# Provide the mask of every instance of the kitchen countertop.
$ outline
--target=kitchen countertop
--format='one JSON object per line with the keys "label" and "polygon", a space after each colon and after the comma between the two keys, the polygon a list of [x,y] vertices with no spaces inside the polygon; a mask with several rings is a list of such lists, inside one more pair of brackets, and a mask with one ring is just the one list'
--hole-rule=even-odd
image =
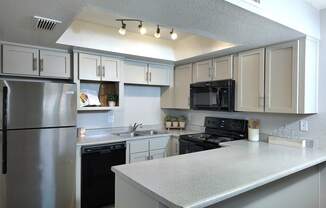
{"label": "kitchen countertop", "polygon": [[162,134],[131,137],[126,137],[118,136],[113,133],[112,133],[105,131],[101,131],[98,133],[94,133],[91,135],[87,135],[83,137],[78,137],[76,146],[83,146],[88,145],[103,144],[107,143],[120,142],[131,140],[137,140],[142,139],[159,137],[163,136],[167,136],[169,135],[178,137],[181,135],[191,134],[200,133],[199,131],[187,130],[158,130],[162,132]]}
{"label": "kitchen countertop", "polygon": [[120,177],[130,183],[156,200],[171,208],[201,208],[209,206],[258,187],[326,161],[326,148],[311,148],[303,149],[265,143],[253,143],[244,140],[225,143],[223,148],[177,156],[161,159],[113,167],[112,170]]}
{"label": "kitchen countertop", "polygon": [[112,134],[94,135],[82,137],[78,137],[77,144],[77,146],[82,146],[99,144],[112,143],[117,142],[121,142],[126,141],[143,139],[160,137],[165,136],[170,136],[171,134],[167,132],[161,132],[163,133],[152,135],[148,135],[131,137],[127,137],[119,136]]}

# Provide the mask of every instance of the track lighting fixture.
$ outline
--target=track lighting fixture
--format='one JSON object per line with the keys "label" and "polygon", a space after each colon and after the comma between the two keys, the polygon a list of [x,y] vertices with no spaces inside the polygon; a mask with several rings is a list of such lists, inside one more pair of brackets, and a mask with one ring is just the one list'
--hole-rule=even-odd
{"label": "track lighting fixture", "polygon": [[120,29],[119,28],[119,32],[121,35],[125,35],[126,33],[126,25],[123,20],[121,21],[122,25]]}
{"label": "track lighting fixture", "polygon": [[158,24],[157,27],[155,34],[154,32],[154,37],[156,38],[160,38],[161,34],[160,33],[160,28]]}
{"label": "track lighting fixture", "polygon": [[[116,21],[120,21],[121,23],[121,28],[119,29],[119,33],[122,35],[126,35],[126,28],[127,26],[125,22],[137,22],[139,23],[138,28],[138,30],[141,35],[145,35],[147,33],[147,29],[144,27],[143,22],[142,20],[136,19],[116,19]],[[155,38],[159,39],[161,36],[160,24],[159,26],[158,24],[155,32],[154,35]],[[172,40],[176,40],[178,38],[178,34],[174,31],[174,29],[173,27],[170,33],[170,37]]]}
{"label": "track lighting fixture", "polygon": [[176,40],[178,37],[177,33],[175,32],[173,28],[172,29],[170,33],[171,38],[172,40]]}
{"label": "track lighting fixture", "polygon": [[143,23],[141,20],[140,23],[138,27],[139,29],[139,31],[141,35],[145,35],[147,31],[145,27],[144,28]]}

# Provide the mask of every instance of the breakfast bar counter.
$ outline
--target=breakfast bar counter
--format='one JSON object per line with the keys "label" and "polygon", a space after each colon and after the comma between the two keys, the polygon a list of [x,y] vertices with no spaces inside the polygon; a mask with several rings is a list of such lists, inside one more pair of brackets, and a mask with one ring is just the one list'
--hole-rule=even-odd
{"label": "breakfast bar counter", "polygon": [[315,208],[322,207],[319,203],[325,203],[320,199],[320,195],[325,194],[324,182],[319,175],[326,175],[323,164],[326,160],[326,148],[308,148],[304,149],[264,143],[253,143],[246,141],[236,141],[222,144],[223,148],[188,154],[150,161],[112,167],[116,175],[116,208],[201,208],[205,207],[224,208],[261,208],[278,207]]}

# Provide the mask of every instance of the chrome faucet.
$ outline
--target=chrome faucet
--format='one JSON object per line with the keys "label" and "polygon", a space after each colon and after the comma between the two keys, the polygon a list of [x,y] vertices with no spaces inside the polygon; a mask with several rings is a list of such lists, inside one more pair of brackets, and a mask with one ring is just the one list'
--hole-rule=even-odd
{"label": "chrome faucet", "polygon": [[135,132],[136,131],[138,127],[142,127],[143,124],[141,123],[137,124],[139,123],[134,123],[132,127],[131,128],[131,132]]}

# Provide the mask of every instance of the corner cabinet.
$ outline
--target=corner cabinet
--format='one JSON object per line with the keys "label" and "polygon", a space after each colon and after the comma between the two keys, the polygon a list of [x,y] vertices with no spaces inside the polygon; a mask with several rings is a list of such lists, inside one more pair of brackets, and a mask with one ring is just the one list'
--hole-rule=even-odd
{"label": "corner cabinet", "polygon": [[132,163],[162,158],[167,157],[169,140],[170,140],[170,136],[164,136],[160,137],[157,137],[145,139],[127,141],[127,145],[126,156],[127,160],[126,163]]}
{"label": "corner cabinet", "polygon": [[161,93],[161,108],[180,109],[190,109],[190,85],[192,81],[192,64],[185,64],[187,65],[182,65],[175,67],[174,72],[174,80],[173,85],[167,88],[162,88]]}
{"label": "corner cabinet", "polygon": [[18,76],[31,77],[44,78],[67,79],[71,79],[71,66],[70,55],[67,51],[54,49],[37,48],[32,46],[23,45],[7,43],[3,43],[2,46],[2,69],[1,73],[5,75],[12,76]]}
{"label": "corner cabinet", "polygon": [[265,64],[264,66],[265,49],[263,48],[261,49],[253,50],[241,53],[235,58],[235,70],[236,92],[236,111],[259,112],[264,112],[264,80]]}
{"label": "corner cabinet", "polygon": [[156,86],[170,86],[170,85],[173,80],[173,67],[172,65],[168,65],[156,63],[150,63],[138,61],[129,60],[125,60],[124,63],[124,83],[127,84],[151,85]]}

